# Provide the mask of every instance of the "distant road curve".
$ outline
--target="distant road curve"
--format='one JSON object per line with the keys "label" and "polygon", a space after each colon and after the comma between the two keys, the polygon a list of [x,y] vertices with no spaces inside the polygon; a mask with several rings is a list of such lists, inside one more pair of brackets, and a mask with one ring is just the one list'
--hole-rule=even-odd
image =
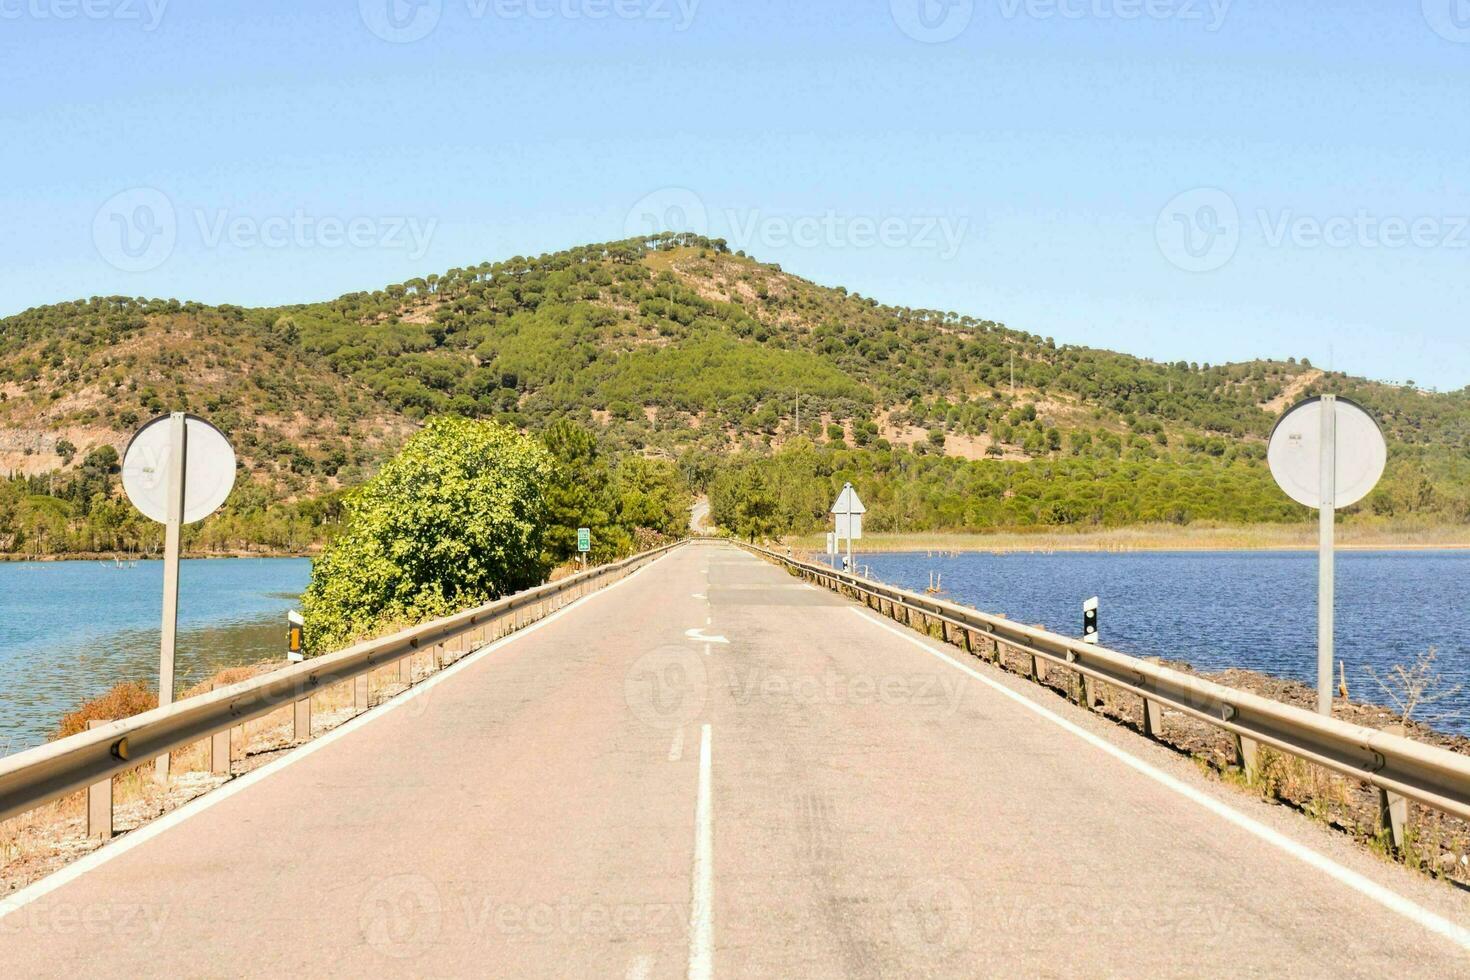
{"label": "distant road curve", "polygon": [[706,498],[699,498],[693,505],[690,511],[690,530],[697,534],[708,534],[711,530],[707,523],[711,506]]}

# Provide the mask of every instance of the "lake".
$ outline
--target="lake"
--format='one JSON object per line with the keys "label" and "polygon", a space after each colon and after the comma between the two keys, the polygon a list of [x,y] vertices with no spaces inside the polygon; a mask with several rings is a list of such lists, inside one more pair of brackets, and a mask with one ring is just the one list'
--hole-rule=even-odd
{"label": "lake", "polygon": [[[1206,672],[1239,666],[1316,685],[1317,555],[1313,552],[1181,552],[1161,553],[961,554],[955,557],[928,557],[923,553],[855,555],[857,566],[868,565],[874,578],[914,591],[926,589],[931,571],[942,576],[945,598],[1069,635],[1081,635],[1082,603],[1091,596],[1100,596],[1102,643],[1123,653],[1185,661]],[[1380,674],[1395,664],[1410,665],[1426,648],[1438,648],[1437,666],[1446,679],[1467,688],[1435,708],[1460,716],[1436,721],[1443,730],[1470,734],[1470,553],[1459,551],[1349,552],[1338,555],[1337,656],[1346,664],[1350,693],[1355,700],[1387,703],[1363,668],[1372,665]]]}
{"label": "lake", "polygon": [[[116,568],[94,561],[0,562],[0,755],[41,743],[54,731],[62,715],[121,680],[137,680],[155,688],[158,675],[163,567],[161,561],[141,561],[135,567]],[[195,559],[182,563],[176,669],[179,691],[207,678],[221,668],[284,656],[287,610],[297,606],[310,574],[310,559]]]}

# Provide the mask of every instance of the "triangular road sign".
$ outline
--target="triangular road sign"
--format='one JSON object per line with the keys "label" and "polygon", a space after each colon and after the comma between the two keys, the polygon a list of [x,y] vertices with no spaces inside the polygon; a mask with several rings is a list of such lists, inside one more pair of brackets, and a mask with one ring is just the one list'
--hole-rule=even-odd
{"label": "triangular road sign", "polygon": [[852,485],[849,483],[844,486],[831,510],[831,514],[862,514],[866,513],[866,508],[861,501]]}

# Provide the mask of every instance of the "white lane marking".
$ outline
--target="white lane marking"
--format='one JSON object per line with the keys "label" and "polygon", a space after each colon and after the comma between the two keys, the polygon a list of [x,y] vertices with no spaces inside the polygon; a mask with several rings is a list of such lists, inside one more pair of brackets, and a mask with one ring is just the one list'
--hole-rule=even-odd
{"label": "white lane marking", "polygon": [[686,638],[707,643],[729,644],[729,640],[723,636],[705,636],[703,628],[694,628],[686,631]]}
{"label": "white lane marking", "polygon": [[679,726],[676,731],[667,759],[671,762],[679,762],[682,757],[685,734],[683,726]]}
{"label": "white lane marking", "polygon": [[706,620],[706,625],[711,627],[712,623],[712,615],[707,615]]}
{"label": "white lane marking", "polygon": [[702,726],[698,788],[695,819],[696,826],[690,928],[690,948],[687,977],[691,980],[709,980],[713,974],[713,879],[713,819],[711,794],[712,730],[708,723]]}
{"label": "white lane marking", "polygon": [[705,599],[708,597],[702,593],[696,593],[691,595],[691,598],[698,599]]}
{"label": "white lane marking", "polygon": [[712,648],[710,643],[705,643],[703,652],[706,657],[711,655]]}
{"label": "white lane marking", "polygon": [[1120,761],[1124,764],[1291,856],[1324,873],[1373,901],[1417,924],[1450,940],[1465,949],[1470,950],[1470,930],[1450,921],[1356,872],[1343,866],[1140,759],[944,653],[905,631],[876,619],[859,609],[851,609],[861,618],[906,640],[995,690],[1034,713]]}
{"label": "white lane marking", "polygon": [[65,885],[158,836],[188,819],[219,804],[268,777],[312,755],[318,751],[427,693],[456,674],[503,647],[548,625],[570,612],[634,579],[653,566],[653,562],[604,588],[578,599],[544,618],[471,653],[417,685],[281,757],[202,796],[120,838],[6,898],[0,898],[0,920]]}
{"label": "white lane marking", "polygon": [[626,980],[646,980],[650,975],[653,963],[652,957],[646,955],[637,957],[631,962],[625,975]]}

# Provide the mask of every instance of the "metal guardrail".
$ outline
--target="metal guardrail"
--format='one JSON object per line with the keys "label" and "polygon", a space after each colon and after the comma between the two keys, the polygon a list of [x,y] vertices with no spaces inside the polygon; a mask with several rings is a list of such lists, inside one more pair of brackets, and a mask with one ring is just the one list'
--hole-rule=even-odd
{"label": "metal guardrail", "polygon": [[1165,707],[1207,722],[1236,736],[1243,769],[1255,768],[1259,746],[1266,746],[1368,783],[1382,791],[1385,814],[1396,843],[1402,844],[1404,810],[1397,796],[1461,818],[1470,819],[1470,757],[1381,730],[1359,726],[1228,687],[1102,647],[941,600],[789,557],[759,546],[741,546],[833,590],[845,593],[886,615],[927,632],[938,622],[946,642],[956,642],[970,652],[998,660],[1001,646],[1031,657],[1033,679],[1042,663],[1064,668],[1079,675],[1080,699],[1090,709],[1093,697],[1085,685],[1101,682],[1143,698],[1145,734],[1160,734]]}
{"label": "metal guardrail", "polygon": [[318,691],[466,636],[482,643],[508,616],[517,629],[626,575],[681,545],[681,541],[535,588],[469,610],[188,699],[0,759],[0,821],[92,785],[176,749],[192,744],[292,704],[299,704]]}

